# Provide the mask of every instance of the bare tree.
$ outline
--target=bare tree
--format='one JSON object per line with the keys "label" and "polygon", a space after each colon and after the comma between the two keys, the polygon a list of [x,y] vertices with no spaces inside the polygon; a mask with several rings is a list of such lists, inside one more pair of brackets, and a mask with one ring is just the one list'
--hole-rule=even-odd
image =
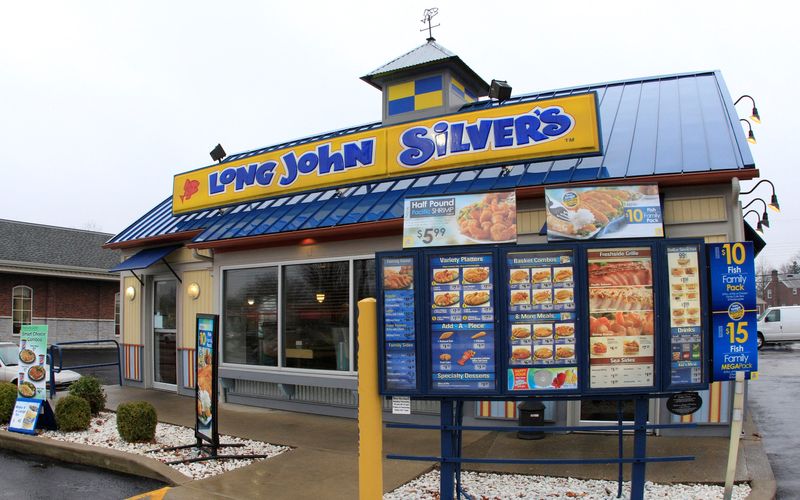
{"label": "bare tree", "polygon": [[756,284],[757,296],[766,301],[766,288],[771,279],[771,265],[764,259],[757,259],[755,268],[756,276]]}

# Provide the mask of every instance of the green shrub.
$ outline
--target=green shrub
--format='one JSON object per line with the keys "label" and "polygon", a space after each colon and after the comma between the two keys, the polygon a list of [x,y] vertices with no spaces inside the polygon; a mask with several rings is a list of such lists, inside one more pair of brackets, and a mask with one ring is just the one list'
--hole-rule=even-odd
{"label": "green shrub", "polygon": [[93,376],[83,376],[71,385],[69,390],[70,394],[84,399],[89,403],[92,415],[96,415],[105,408],[106,396],[102,388],[99,380]]}
{"label": "green shrub", "polygon": [[0,424],[5,424],[9,422],[15,406],[17,394],[17,387],[15,384],[7,383],[0,383]]}
{"label": "green shrub", "polygon": [[56,419],[59,430],[67,432],[86,430],[89,426],[91,419],[90,405],[85,399],[72,395],[68,395],[57,402],[55,411]]}
{"label": "green shrub", "polygon": [[155,409],[152,404],[144,401],[134,401],[119,405],[117,412],[117,429],[121,438],[128,442],[149,442],[154,441],[157,422],[157,414]]}

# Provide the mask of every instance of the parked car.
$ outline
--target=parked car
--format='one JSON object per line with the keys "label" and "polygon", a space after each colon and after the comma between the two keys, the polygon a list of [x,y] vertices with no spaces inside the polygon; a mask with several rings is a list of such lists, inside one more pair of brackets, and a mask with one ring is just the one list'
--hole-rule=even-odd
{"label": "parked car", "polygon": [[800,306],[783,306],[781,307],[774,307],[766,309],[758,321],[757,335],[758,349],[762,348],[765,343],[800,342]]}
{"label": "parked car", "polygon": [[[5,382],[17,383],[18,376],[19,352],[19,348],[16,344],[7,342],[0,342],[0,381]],[[78,373],[70,370],[63,370],[56,374],[56,386],[57,390],[65,389],[82,376]],[[50,383],[50,367],[46,364],[46,376],[47,386],[49,389]]]}

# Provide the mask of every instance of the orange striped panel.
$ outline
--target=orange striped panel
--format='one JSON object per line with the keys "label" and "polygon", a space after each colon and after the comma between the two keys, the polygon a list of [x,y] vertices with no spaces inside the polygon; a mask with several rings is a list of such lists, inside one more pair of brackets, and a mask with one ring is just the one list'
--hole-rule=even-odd
{"label": "orange striped panel", "polygon": [[710,402],[709,419],[709,423],[719,423],[721,414],[721,401],[722,397],[721,390],[721,382],[713,382],[710,386],[709,390],[710,394],[709,396]]}

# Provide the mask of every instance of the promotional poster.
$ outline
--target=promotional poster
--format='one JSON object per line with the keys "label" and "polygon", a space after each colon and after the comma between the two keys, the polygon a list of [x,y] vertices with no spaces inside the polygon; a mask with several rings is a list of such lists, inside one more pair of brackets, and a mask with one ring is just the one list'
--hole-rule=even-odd
{"label": "promotional poster", "polygon": [[48,325],[22,325],[20,335],[18,374],[18,397],[39,400],[46,399],[47,360]]}
{"label": "promotional poster", "polygon": [[217,415],[217,360],[216,345],[218,337],[218,316],[198,314],[196,320],[197,324],[196,375],[196,421],[195,434],[198,439],[203,439],[217,445],[218,440],[216,419]]}
{"label": "promotional poster", "polygon": [[403,247],[408,248],[505,243],[515,242],[517,238],[516,215],[516,200],[514,191],[504,191],[491,193],[425,197],[404,199],[404,218]]}
{"label": "promotional poster", "polygon": [[713,381],[733,380],[737,371],[744,371],[746,379],[750,379],[751,373],[758,371],[757,326],[757,314],[753,242],[714,243],[707,246],[709,262],[712,304]]}
{"label": "promotional poster", "polygon": [[545,189],[545,202],[547,213],[547,236],[549,241],[664,237],[663,218],[657,185],[639,185],[637,186],[614,186],[549,189]]}

